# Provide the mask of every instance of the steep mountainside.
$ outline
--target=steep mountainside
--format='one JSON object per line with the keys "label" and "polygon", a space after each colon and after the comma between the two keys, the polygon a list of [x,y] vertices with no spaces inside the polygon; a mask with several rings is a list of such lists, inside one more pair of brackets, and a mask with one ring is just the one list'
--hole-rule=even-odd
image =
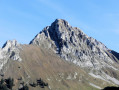
{"label": "steep mountainside", "polygon": [[[17,88],[21,86],[21,84],[19,83],[23,82],[28,85],[29,85],[30,89],[31,90],[52,90],[89,90],[97,90],[100,88],[102,88],[109,85],[114,85],[114,84],[104,81],[103,81],[99,79],[95,79],[91,76],[86,73],[86,71],[85,71],[74,64],[68,62],[62,59],[55,54],[51,51],[40,47],[40,48],[36,46],[30,45],[26,45],[22,46],[23,50],[21,51],[21,55],[22,61],[21,62],[10,60],[9,59],[7,64],[6,64],[4,69],[5,73],[5,78],[9,77],[13,77],[15,82],[17,86],[13,87],[16,88]],[[46,82],[47,82],[49,86],[45,88],[35,87],[35,88],[30,86],[29,83],[32,83],[36,81],[36,79],[38,79],[41,78]],[[105,84],[99,84],[103,82]],[[98,87],[96,87],[92,86],[94,85]],[[21,80],[19,79],[22,78]]]}
{"label": "steep mountainside", "polygon": [[[57,19],[51,24],[52,25],[45,28],[38,34],[36,36],[30,43],[29,45],[22,45],[18,43],[15,40],[11,41],[7,41],[0,50],[0,71],[1,69],[0,75],[4,74],[4,77],[13,77],[15,80],[16,86],[14,86],[14,89],[20,87],[21,87],[21,82],[25,82],[24,83],[29,85],[30,89],[31,90],[38,90],[40,89],[49,90],[49,89],[54,90],[58,89],[59,90],[95,90],[103,88],[106,86],[113,85],[119,85],[119,54],[116,52],[107,48],[104,44],[91,37],[88,36],[82,32],[79,28],[70,26],[68,22],[62,19]],[[44,88],[36,87],[35,88],[30,86],[29,84],[33,82],[39,78],[41,78],[49,84],[48,87]],[[19,78],[23,78],[21,79],[19,81]]]}
{"label": "steep mountainside", "polygon": [[[80,66],[81,67],[87,68],[93,70],[91,69],[100,70],[102,68],[108,68],[117,69],[116,64],[119,62],[115,55],[108,51],[110,50],[103,44],[95,39],[91,37],[89,37],[85,34],[79,29],[75,27],[75,28],[69,25],[67,21],[60,19],[58,19],[53,22],[51,26],[48,26],[41,31],[30,43],[31,44],[42,46],[47,49],[51,49],[61,57],[66,60],[74,63],[75,64]],[[114,58],[111,58],[112,57]]]}
{"label": "steep mountainside", "polygon": [[[41,32],[32,40],[30,44],[39,45],[44,47],[48,49],[51,49],[61,56],[63,58],[68,61],[70,61],[82,67],[86,67],[90,68],[99,69],[103,67],[110,67],[111,64],[113,68],[113,64],[116,62],[110,58],[107,53],[108,53],[108,48],[103,44],[95,39],[92,38],[87,36],[87,35],[83,33],[80,29],[71,27],[66,21],[61,19],[57,19],[56,21],[52,23],[52,25],[47,27]],[[117,60],[116,60],[117,62],[119,61]]]}

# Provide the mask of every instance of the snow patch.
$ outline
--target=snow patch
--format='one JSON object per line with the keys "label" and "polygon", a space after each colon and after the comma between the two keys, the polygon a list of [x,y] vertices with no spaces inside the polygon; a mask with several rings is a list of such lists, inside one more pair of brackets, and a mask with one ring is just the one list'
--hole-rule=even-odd
{"label": "snow patch", "polygon": [[111,77],[108,75],[106,75],[106,77],[107,79],[112,81],[114,83],[118,85],[119,85],[119,80],[115,79],[116,78]]}
{"label": "snow patch", "polygon": [[99,75],[96,75],[92,73],[89,73],[89,75],[91,75],[93,77],[106,81],[106,80]]}
{"label": "snow patch", "polygon": [[91,75],[93,77],[103,80],[107,82],[112,83],[119,85],[119,80],[117,80],[117,79],[110,76],[106,74],[103,75],[103,76],[92,74],[94,73],[89,73],[89,75]]}
{"label": "snow patch", "polygon": [[96,88],[101,89],[102,89],[102,88],[92,83],[89,83],[90,85]]}

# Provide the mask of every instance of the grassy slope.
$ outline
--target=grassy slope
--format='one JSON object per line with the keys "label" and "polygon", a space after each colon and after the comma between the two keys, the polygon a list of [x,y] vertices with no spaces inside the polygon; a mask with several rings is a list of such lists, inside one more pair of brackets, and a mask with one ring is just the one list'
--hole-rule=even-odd
{"label": "grassy slope", "polygon": [[[19,83],[23,81],[27,84],[31,82],[37,81],[35,80],[41,78],[46,82],[47,82],[52,89],[53,90],[89,90],[99,90],[89,85],[89,82],[91,82],[101,87],[103,87],[108,85],[110,85],[105,82],[98,79],[95,79],[91,77],[82,69],[75,65],[63,60],[56,55],[57,54],[52,53],[52,51],[48,51],[42,48],[40,48],[36,46],[28,45],[24,45],[22,50],[21,51],[22,62],[21,62],[10,60],[9,61],[6,66],[8,68],[6,69],[4,68],[5,72],[6,71],[5,75],[5,79],[7,77],[13,77],[15,82],[16,86],[14,86],[14,89],[18,87],[21,84]],[[49,90],[49,87],[47,87],[44,89],[42,89],[38,87],[34,88],[30,87],[30,90],[40,90],[38,89],[45,90]],[[71,79],[67,79],[67,78],[70,74]],[[21,77],[22,77],[22,80],[19,80],[17,79]],[[77,73],[76,78],[75,77],[75,72]],[[103,86],[102,83],[102,82],[104,82]],[[80,80],[82,81],[79,81]]]}

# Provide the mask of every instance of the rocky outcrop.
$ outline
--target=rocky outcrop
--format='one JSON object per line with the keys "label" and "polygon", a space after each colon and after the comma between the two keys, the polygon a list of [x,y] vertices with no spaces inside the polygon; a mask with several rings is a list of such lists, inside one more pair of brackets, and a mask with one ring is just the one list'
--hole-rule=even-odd
{"label": "rocky outcrop", "polygon": [[3,65],[6,64],[9,59],[14,60],[16,60],[21,61],[22,59],[21,60],[19,53],[20,55],[20,49],[21,47],[19,43],[15,40],[12,41],[8,40],[3,46],[0,50],[0,69],[2,69]]}
{"label": "rocky outcrop", "polygon": [[64,20],[60,19],[56,19],[51,25],[52,26],[48,26],[41,31],[30,43],[31,44],[38,45],[48,49],[51,49],[56,53],[63,58],[68,61],[70,61],[82,67],[86,67],[95,69],[99,69],[98,70],[103,67],[111,67],[109,66],[116,62],[110,58],[106,52],[108,52],[108,48],[103,44],[95,39],[91,37],[89,37],[80,30],[79,28],[70,26],[68,22]]}

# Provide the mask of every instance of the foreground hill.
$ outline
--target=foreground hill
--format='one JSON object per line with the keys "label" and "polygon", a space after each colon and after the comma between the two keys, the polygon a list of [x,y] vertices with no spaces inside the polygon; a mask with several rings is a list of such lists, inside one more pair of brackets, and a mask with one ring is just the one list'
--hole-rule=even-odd
{"label": "foreground hill", "polygon": [[[36,87],[35,88],[30,86],[29,83],[32,83],[36,81],[36,79],[42,78],[45,82],[47,82],[49,86],[45,88],[45,90],[49,90],[50,89],[54,90],[58,89],[65,90],[90,90],[94,89],[95,90],[99,90],[92,86],[93,85],[97,85],[98,87],[98,88],[107,86],[108,85],[112,85],[112,83],[110,83],[103,81],[99,79],[96,79],[87,74],[86,71],[85,71],[78,66],[76,66],[76,65],[66,61],[62,59],[54,53],[52,51],[41,48],[37,47],[39,46],[28,45],[24,45],[22,46],[23,50],[21,50],[21,55],[22,61],[21,62],[10,60],[8,60],[8,62],[5,66],[4,71],[5,69],[5,74],[4,78],[6,78],[10,77],[14,78],[14,79],[16,86],[13,88],[17,88],[19,87],[21,82],[25,82],[25,84],[29,85],[30,89],[31,90],[38,90],[42,88]],[[102,85],[99,83],[103,83]],[[20,80],[18,79],[23,78]]]}

